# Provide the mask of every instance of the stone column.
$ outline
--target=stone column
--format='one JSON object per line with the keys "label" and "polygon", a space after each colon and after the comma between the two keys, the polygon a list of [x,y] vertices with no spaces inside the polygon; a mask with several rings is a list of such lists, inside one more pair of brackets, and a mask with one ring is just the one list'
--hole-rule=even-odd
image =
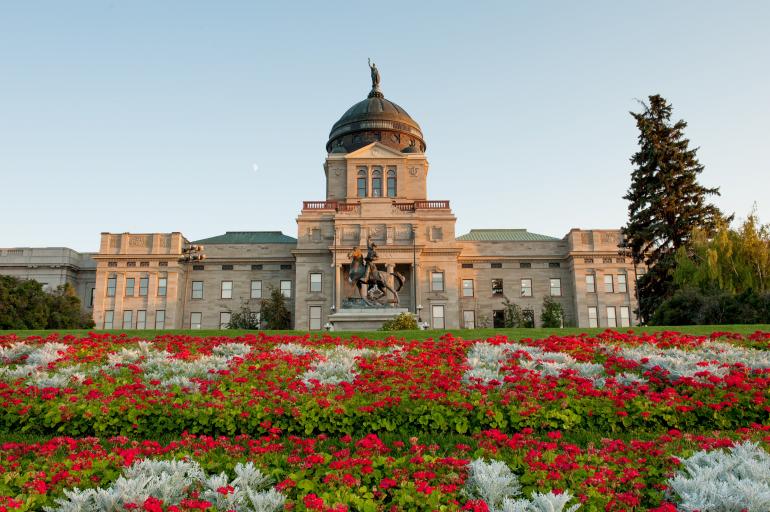
{"label": "stone column", "polygon": [[340,310],[342,300],[341,295],[342,291],[341,286],[341,264],[337,264],[335,267],[334,283],[335,289],[335,312]]}

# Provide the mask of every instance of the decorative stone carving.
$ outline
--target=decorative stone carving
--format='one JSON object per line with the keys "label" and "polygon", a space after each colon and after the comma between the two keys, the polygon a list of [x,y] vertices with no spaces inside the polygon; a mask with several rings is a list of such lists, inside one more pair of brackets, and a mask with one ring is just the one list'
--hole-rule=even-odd
{"label": "decorative stone carving", "polygon": [[417,167],[411,167],[410,166],[409,171],[410,176],[415,177],[417,177],[419,174],[419,168]]}
{"label": "decorative stone carving", "polygon": [[131,235],[129,238],[129,247],[147,247],[148,243],[149,236],[143,235]]}

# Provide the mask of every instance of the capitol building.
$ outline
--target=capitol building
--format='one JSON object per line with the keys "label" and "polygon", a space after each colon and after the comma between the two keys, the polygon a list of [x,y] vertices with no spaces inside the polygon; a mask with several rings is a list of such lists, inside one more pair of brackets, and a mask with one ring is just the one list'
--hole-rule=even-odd
{"label": "capitol building", "polygon": [[351,106],[331,127],[323,169],[326,185],[318,199],[299,203],[296,237],[273,231],[228,232],[200,240],[189,240],[181,233],[102,233],[97,253],[81,253],[65,248],[0,248],[0,273],[39,281],[50,289],[69,281],[79,293],[84,309],[92,313],[97,329],[216,329],[228,325],[231,315],[245,304],[256,313],[272,288],[279,289],[287,300],[295,330],[321,330],[332,325],[340,329],[351,299],[360,293],[348,279],[351,252],[357,247],[365,252],[368,243],[376,243],[377,265],[392,287],[403,277],[397,301],[371,311],[387,316],[388,308],[412,312],[432,328],[447,329],[503,326],[505,300],[532,310],[538,327],[544,298],[551,295],[564,309],[564,324],[582,327],[621,327],[636,325],[635,277],[631,259],[620,254],[621,230],[572,229],[561,238],[532,233],[524,229],[474,229],[461,235],[455,232],[456,219],[447,198],[431,198],[427,186],[428,166],[426,138],[420,127],[401,106],[383,97],[376,68],[372,65],[372,88],[367,97]]}

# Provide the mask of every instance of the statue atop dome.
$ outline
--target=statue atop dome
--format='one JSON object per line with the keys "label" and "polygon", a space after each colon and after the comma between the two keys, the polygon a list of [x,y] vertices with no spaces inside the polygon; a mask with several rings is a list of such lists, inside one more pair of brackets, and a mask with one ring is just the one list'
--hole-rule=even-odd
{"label": "statue atop dome", "polygon": [[379,90],[380,78],[380,74],[375,64],[371,62],[371,59],[368,59],[368,61],[371,73],[372,85],[372,90]]}

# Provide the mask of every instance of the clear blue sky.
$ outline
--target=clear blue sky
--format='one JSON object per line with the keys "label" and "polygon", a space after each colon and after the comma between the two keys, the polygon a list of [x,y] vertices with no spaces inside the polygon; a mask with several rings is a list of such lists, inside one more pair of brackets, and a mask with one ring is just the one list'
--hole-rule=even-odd
{"label": "clear blue sky", "polygon": [[561,237],[571,228],[617,228],[625,222],[628,207],[624,201],[637,134],[628,110],[639,110],[637,100],[658,92],[673,103],[675,116],[690,123],[686,133],[706,167],[700,182],[721,188],[720,208],[744,218],[756,200],[761,220],[770,222],[770,2],[647,1],[643,2],[318,2],[66,1],[5,0],[0,11],[0,246],[67,246],[80,250],[97,250],[101,231],[180,231],[193,240],[231,230],[281,230],[294,236],[301,201],[324,198],[323,150],[331,126],[348,107],[366,96],[370,85],[367,56],[378,64],[385,96],[403,107],[421,124],[428,145],[430,198],[452,200],[459,235],[474,227],[519,227]]}

